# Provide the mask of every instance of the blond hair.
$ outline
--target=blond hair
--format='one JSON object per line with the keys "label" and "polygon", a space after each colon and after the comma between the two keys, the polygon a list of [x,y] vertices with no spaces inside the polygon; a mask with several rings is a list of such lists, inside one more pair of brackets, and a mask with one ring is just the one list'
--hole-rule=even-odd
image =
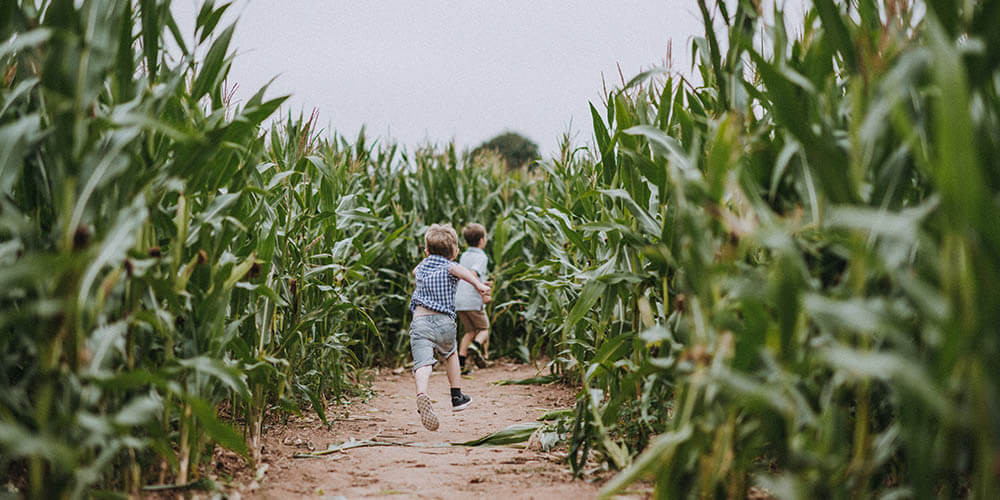
{"label": "blond hair", "polygon": [[453,258],[458,252],[458,237],[454,228],[449,224],[432,224],[427,230],[425,234],[425,247],[429,253],[442,256],[449,259]]}
{"label": "blond hair", "polygon": [[463,228],[462,235],[466,242],[470,247],[477,246],[486,235],[486,231],[483,225],[476,223],[470,223]]}

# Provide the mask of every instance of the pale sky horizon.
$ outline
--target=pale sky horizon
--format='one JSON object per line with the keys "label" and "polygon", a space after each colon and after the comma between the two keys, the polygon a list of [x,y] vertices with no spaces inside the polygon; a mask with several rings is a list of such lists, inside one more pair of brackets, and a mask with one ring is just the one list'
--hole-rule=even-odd
{"label": "pale sky horizon", "polygon": [[[277,116],[319,111],[319,124],[353,141],[363,124],[369,139],[392,140],[410,149],[430,143],[442,145],[453,140],[460,150],[471,148],[508,129],[520,133],[538,144],[543,158],[553,155],[563,133],[569,131],[577,147],[592,142],[589,102],[601,109],[604,77],[608,87],[620,86],[619,65],[626,81],[644,69],[663,66],[671,40],[673,69],[689,75],[691,37],[704,35],[695,0],[545,1],[510,0],[502,2],[444,0],[356,2],[340,0],[235,1],[220,29],[239,16],[231,47],[236,54],[228,80],[238,84],[234,101],[240,104],[275,76],[267,96],[292,95]],[[174,0],[172,9],[189,43],[200,0]]]}

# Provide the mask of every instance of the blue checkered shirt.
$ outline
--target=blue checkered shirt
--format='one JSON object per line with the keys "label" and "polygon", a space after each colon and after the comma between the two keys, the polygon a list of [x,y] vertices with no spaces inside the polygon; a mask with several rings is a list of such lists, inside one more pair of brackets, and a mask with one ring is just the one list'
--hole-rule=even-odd
{"label": "blue checkered shirt", "polygon": [[439,255],[432,254],[423,260],[417,267],[415,271],[416,281],[416,286],[408,308],[412,311],[419,305],[431,310],[449,315],[453,320],[456,316],[455,307],[455,291],[459,278],[451,274],[449,270],[453,262]]}

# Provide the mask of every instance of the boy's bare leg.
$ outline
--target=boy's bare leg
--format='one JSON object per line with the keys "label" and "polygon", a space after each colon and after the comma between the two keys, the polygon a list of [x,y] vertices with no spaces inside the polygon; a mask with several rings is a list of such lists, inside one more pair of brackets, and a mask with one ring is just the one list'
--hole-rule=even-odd
{"label": "boy's bare leg", "polygon": [[478,331],[473,339],[477,342],[483,347],[483,357],[488,358],[489,338],[489,329],[484,329]]}
{"label": "boy's bare leg", "polygon": [[423,393],[426,394],[428,386],[429,378],[433,368],[433,365],[425,365],[414,371],[414,378],[416,389],[416,393],[419,394]]}
{"label": "boy's bare leg", "polygon": [[472,332],[466,332],[461,339],[459,344],[458,353],[461,356],[468,356],[468,347],[472,342],[475,338],[475,334]]}
{"label": "boy's bare leg", "polygon": [[432,371],[433,365],[425,365],[414,371],[414,378],[417,394],[417,410],[420,415],[422,424],[429,430],[434,431],[439,428],[439,421],[432,407],[432,401],[426,393],[428,387],[429,377]]}
{"label": "boy's bare leg", "polygon": [[[461,384],[461,377],[459,360],[457,352],[449,356],[445,362],[446,372],[451,388],[459,388]],[[425,382],[425,389],[426,387],[426,380]]]}

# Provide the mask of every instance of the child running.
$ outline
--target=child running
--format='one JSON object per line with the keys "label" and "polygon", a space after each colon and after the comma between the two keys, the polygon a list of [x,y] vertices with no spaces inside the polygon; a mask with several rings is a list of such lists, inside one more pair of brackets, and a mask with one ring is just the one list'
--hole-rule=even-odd
{"label": "child running", "polygon": [[[457,314],[463,325],[465,333],[461,339],[458,350],[460,364],[463,374],[468,373],[466,362],[469,355],[478,368],[485,368],[489,341],[489,321],[485,311],[485,304],[490,303],[489,296],[482,296],[470,284],[462,282],[457,284],[455,302]],[[486,282],[488,257],[484,251],[487,241],[486,229],[479,223],[470,223],[461,232],[469,248],[462,254],[458,264],[476,273],[480,281]]]}
{"label": "child running", "polygon": [[439,421],[432,407],[432,402],[427,393],[429,378],[436,360],[434,354],[435,350],[444,357],[447,376],[451,387],[451,399],[453,412],[463,410],[471,404],[471,398],[460,391],[461,380],[460,369],[457,353],[456,330],[455,288],[460,279],[469,282],[484,299],[488,300],[490,288],[479,280],[475,273],[452,261],[458,254],[458,235],[450,224],[432,224],[425,233],[425,249],[426,257],[414,270],[416,285],[409,306],[413,319],[410,326],[410,345],[414,362],[413,370],[417,395],[417,409],[424,427],[432,431],[439,429]]}

